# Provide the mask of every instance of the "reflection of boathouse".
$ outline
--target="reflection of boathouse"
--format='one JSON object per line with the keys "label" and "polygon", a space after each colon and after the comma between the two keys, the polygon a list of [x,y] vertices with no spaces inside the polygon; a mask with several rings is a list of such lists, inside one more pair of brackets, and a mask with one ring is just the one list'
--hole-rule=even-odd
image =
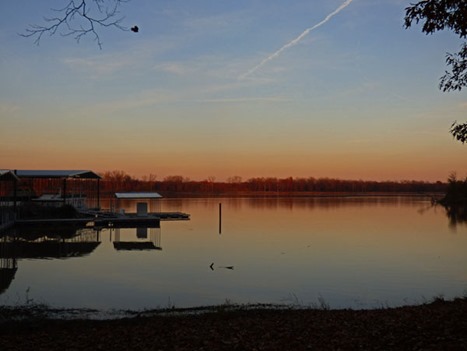
{"label": "reflection of boathouse", "polygon": [[79,229],[74,236],[47,235],[38,237],[36,236],[24,236],[18,235],[10,237],[6,236],[0,244],[2,258],[29,259],[55,258],[60,259],[64,259],[72,257],[77,257],[89,255],[100,243],[98,232],[91,229]]}
{"label": "reflection of boathouse", "polygon": [[18,268],[18,260],[25,259],[64,259],[89,255],[99,246],[100,242],[99,232],[95,231],[90,228],[74,228],[60,229],[45,226],[32,230],[25,228],[17,228],[11,229],[0,238],[0,294],[6,291],[14,278],[16,272]]}
{"label": "reflection of boathouse", "polygon": [[113,236],[113,245],[116,250],[162,250],[161,245],[161,230],[159,225],[152,227],[126,228],[115,228],[111,229],[111,239]]}
{"label": "reflection of boathouse", "polygon": [[6,241],[6,237],[0,237],[0,295],[7,290],[15,276],[17,269],[17,260],[13,257],[9,257],[8,248],[4,243]]}

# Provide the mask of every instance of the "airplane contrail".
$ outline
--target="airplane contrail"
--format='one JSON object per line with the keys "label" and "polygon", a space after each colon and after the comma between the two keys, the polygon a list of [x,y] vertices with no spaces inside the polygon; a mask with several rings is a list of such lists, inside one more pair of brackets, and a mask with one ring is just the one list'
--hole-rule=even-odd
{"label": "airplane contrail", "polygon": [[279,56],[282,52],[298,43],[307,35],[312,31],[318,28],[327,22],[333,17],[349,5],[354,0],[347,0],[342,4],[334,11],[326,16],[322,21],[311,27],[304,30],[299,36],[287,43],[275,52],[270,55],[264,59],[257,65],[244,74],[240,76],[240,80],[241,79],[245,78],[253,73],[260,68],[265,64],[275,58]]}

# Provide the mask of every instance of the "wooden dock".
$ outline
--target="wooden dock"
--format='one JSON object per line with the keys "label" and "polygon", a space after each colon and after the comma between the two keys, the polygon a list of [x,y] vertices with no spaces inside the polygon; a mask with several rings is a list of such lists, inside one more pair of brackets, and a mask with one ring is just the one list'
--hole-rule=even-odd
{"label": "wooden dock", "polygon": [[106,212],[104,213],[97,213],[93,216],[88,216],[81,218],[49,219],[36,219],[16,220],[14,224],[27,226],[36,225],[38,226],[59,225],[84,227],[95,228],[121,228],[150,227],[159,227],[161,221],[189,220],[191,215],[180,212],[170,212],[152,213],[145,216],[137,216],[134,214],[130,214],[110,213]]}
{"label": "wooden dock", "polygon": [[188,220],[190,219],[190,215],[185,213],[179,212],[160,212],[162,213],[157,213],[153,215],[160,217],[159,218],[162,220]]}
{"label": "wooden dock", "polygon": [[138,217],[120,216],[113,218],[98,218],[93,221],[92,227],[103,228],[132,228],[139,227],[156,228],[160,227],[160,222],[161,218],[153,216]]}

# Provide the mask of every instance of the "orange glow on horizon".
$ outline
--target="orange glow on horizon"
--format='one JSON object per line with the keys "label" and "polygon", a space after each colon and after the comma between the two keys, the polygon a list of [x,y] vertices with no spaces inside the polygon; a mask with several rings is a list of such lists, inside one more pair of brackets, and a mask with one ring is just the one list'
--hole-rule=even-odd
{"label": "orange glow on horizon", "polygon": [[67,144],[61,149],[52,144],[42,143],[33,148],[23,144],[13,145],[0,149],[1,168],[10,169],[91,169],[97,172],[122,170],[134,177],[140,178],[154,173],[159,181],[170,175],[178,175],[195,180],[203,180],[213,176],[218,181],[226,181],[229,177],[240,176],[244,180],[255,177],[296,178],[329,178],[355,180],[394,181],[408,180],[429,181],[446,181],[450,173],[456,172],[459,178],[467,177],[467,164],[458,161],[465,158],[466,146],[447,139],[440,147],[426,146],[404,150],[400,147],[394,149],[389,146],[385,149],[357,148],[346,151],[315,148],[306,149],[279,147],[269,150],[264,150],[260,147],[249,150],[216,150],[211,147],[201,148],[180,147],[176,150],[160,147],[152,149],[136,143],[121,145],[118,140],[98,141],[97,143]]}

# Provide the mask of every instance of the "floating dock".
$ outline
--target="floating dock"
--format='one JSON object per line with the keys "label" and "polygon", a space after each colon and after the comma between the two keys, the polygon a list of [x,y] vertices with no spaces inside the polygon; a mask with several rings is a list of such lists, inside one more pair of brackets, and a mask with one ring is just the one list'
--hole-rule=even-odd
{"label": "floating dock", "polygon": [[15,225],[45,225],[59,225],[74,226],[94,228],[123,228],[146,227],[158,227],[161,221],[190,220],[190,215],[182,212],[168,212],[152,213],[145,216],[138,216],[135,214],[120,214],[103,212],[105,213],[97,213],[92,217],[56,219],[36,219],[16,220]]}

